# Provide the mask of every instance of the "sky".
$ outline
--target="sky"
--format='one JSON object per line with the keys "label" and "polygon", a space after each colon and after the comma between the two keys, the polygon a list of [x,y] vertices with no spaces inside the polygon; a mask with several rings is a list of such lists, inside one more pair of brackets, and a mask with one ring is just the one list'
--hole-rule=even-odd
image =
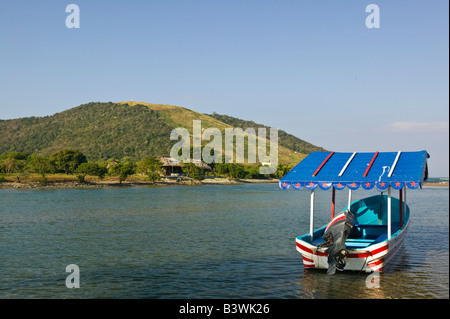
{"label": "sky", "polygon": [[[132,0],[128,1],[84,0],[2,1],[0,5],[0,119],[50,115],[90,102],[138,101],[183,106],[199,112],[224,114],[278,128],[325,149],[339,152],[410,151],[427,150],[431,157],[428,161],[430,177],[449,177],[449,2],[445,0],[395,0],[276,0]],[[68,4],[76,4],[79,9],[79,28],[67,28]],[[371,3],[378,6],[379,28],[369,28],[375,12],[365,10]]]}

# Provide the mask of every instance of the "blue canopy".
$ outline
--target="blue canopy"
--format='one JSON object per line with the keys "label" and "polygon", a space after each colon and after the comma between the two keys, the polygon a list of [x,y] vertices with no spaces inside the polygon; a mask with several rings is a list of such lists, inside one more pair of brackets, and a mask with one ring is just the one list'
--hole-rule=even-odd
{"label": "blue canopy", "polygon": [[314,152],[310,154],[296,166],[279,181],[280,188],[285,189],[292,187],[296,189],[306,188],[312,190],[318,187],[325,190],[333,187],[340,190],[347,187],[353,190],[361,187],[367,190],[371,189],[376,186],[380,190],[385,190],[390,186],[395,189],[401,189],[406,185],[408,188],[415,189],[422,186],[423,182],[427,177],[427,162],[428,154],[425,150],[414,152],[359,152],[351,153],[329,152]]}

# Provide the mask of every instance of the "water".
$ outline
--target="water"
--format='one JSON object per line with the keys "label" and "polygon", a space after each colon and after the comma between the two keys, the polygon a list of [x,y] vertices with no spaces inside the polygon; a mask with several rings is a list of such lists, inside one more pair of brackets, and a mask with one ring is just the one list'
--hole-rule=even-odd
{"label": "water", "polygon": [[[408,191],[407,199],[411,209],[411,222],[401,256],[394,265],[379,277],[379,288],[367,288],[366,283],[367,273],[339,273],[330,277],[323,271],[304,271],[300,254],[295,250],[295,237],[309,231],[309,191],[280,190],[276,184],[244,184],[240,185],[211,185],[187,187],[147,187],[80,189],[32,189],[28,190],[0,189],[0,226],[0,298],[269,298],[449,298],[449,195],[448,188],[429,188]],[[316,191],[315,226],[321,226],[329,221],[331,191]],[[80,289],[68,289],[64,283],[68,274],[65,270],[68,264],[77,264],[80,270]],[[337,192],[337,208],[346,206],[347,191]],[[370,191],[359,190],[353,192],[355,199],[373,195]]]}

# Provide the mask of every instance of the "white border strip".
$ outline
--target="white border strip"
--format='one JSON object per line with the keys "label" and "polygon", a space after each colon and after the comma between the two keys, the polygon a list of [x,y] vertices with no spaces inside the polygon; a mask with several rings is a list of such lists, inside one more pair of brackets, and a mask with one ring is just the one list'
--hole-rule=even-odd
{"label": "white border strip", "polygon": [[388,177],[391,177],[396,166],[401,153],[401,151],[398,152],[393,164],[391,169],[388,175]]}
{"label": "white border strip", "polygon": [[357,152],[354,152],[349,159],[342,169],[338,176],[341,177],[347,168],[350,163],[353,159]]}

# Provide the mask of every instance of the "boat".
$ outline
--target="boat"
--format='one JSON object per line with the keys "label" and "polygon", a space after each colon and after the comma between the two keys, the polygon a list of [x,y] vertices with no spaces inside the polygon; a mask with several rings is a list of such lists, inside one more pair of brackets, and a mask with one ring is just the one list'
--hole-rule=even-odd
{"label": "boat", "polygon": [[[326,269],[330,276],[338,271],[381,272],[396,258],[401,250],[409,223],[410,209],[406,201],[406,189],[420,189],[428,176],[427,160],[429,156],[426,150],[414,152],[312,152],[283,177],[279,182],[279,187],[284,190],[291,189],[299,190],[306,189],[310,191],[310,222],[309,233],[296,237],[296,249],[302,256],[304,269]],[[329,223],[314,230],[314,196],[316,189],[332,190],[331,203],[331,217]],[[335,204],[336,192],[348,188],[348,205],[335,215]],[[352,202],[352,191],[360,189],[365,191],[375,189],[381,193]],[[392,192],[398,190],[398,198],[392,197]]]}

